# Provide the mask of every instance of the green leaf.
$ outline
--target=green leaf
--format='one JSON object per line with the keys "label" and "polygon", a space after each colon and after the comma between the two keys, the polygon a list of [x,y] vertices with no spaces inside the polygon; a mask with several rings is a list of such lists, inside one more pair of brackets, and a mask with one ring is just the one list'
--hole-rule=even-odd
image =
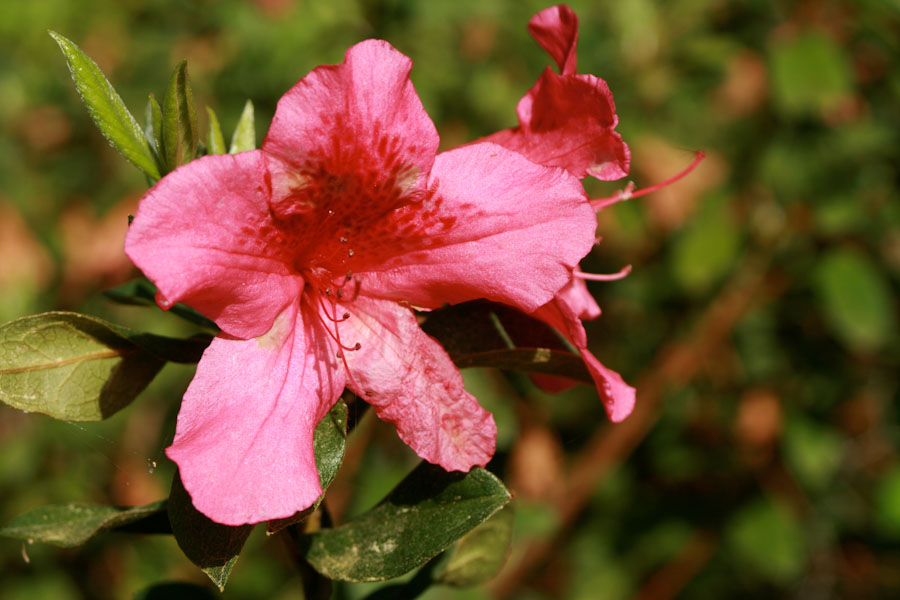
{"label": "green leaf", "polygon": [[63,547],[72,547],[81,545],[100,532],[138,523],[166,512],[166,501],[163,500],[143,506],[127,508],[99,505],[72,504],[62,505],[49,505],[32,510],[16,518],[6,526],[0,530],[0,535],[26,540],[35,540]]}
{"label": "green leaf", "polygon": [[231,154],[252,150],[256,148],[256,140],[254,118],[254,108],[251,100],[248,99],[245,105],[238,123],[232,137],[229,152]]}
{"label": "green leaf", "polygon": [[220,590],[224,590],[226,582],[243,546],[253,527],[249,525],[233,527],[214,522],[195,509],[179,475],[176,471],[168,503],[168,514],[174,536],[180,548],[193,563],[200,567]]}
{"label": "green leaf", "polygon": [[158,373],[165,361],[129,339],[106,322],[74,313],[51,312],[20,318],[0,326],[0,400],[18,409],[43,413],[58,419],[80,421],[100,420],[110,416],[131,402]]}
{"label": "green leaf", "polygon": [[209,154],[225,154],[226,150],[223,133],[218,119],[213,109],[207,106],[206,108],[208,116],[209,122],[208,142]]}
{"label": "green leaf", "polygon": [[155,159],[138,123],[125,106],[121,98],[96,64],[74,43],[58,33],[50,31],[50,34],[58,44],[64,55],[77,90],[92,119],[109,142],[130,161],[152,179],[159,179],[160,175]]}
{"label": "green leaf", "polygon": [[544,323],[508,307],[487,301],[475,301],[438,309],[424,314],[423,330],[439,341],[459,368],[478,367],[489,367],[560,376],[591,384],[592,379],[579,355],[569,352],[554,330]]}
{"label": "green leaf", "polygon": [[162,129],[162,146],[164,159],[167,169],[171,170],[194,159],[196,153],[198,141],[198,126],[195,108],[187,70],[187,62],[183,61],[176,66],[171,78],[164,102]]}
{"label": "green leaf", "polygon": [[399,576],[425,563],[483,522],[510,501],[510,494],[499,480],[486,470],[476,467],[466,474],[444,471],[441,467],[422,463],[373,509],[337,528],[318,530],[301,538],[301,550],[310,564],[320,573],[332,579],[351,581],[379,581]]}
{"label": "green leaf", "polygon": [[739,562],[739,567],[757,575],[771,582],[783,584],[793,581],[802,573],[806,557],[803,532],[796,518],[786,509],[779,504],[767,500],[756,502],[742,509],[733,519],[729,525],[727,536],[734,558]]}
{"label": "green leaf", "polygon": [[840,249],[831,251],[819,260],[815,273],[815,281],[819,299],[828,322],[836,335],[852,348],[872,351],[881,347],[896,335],[897,325],[890,287],[876,267],[863,255],[853,250]]}
{"label": "green leaf", "polygon": [[878,528],[878,533],[887,538],[900,539],[900,466],[895,466],[882,474],[875,488],[874,495],[874,521]]}
{"label": "green leaf", "polygon": [[[147,305],[158,306],[155,301],[157,290],[151,281],[144,278],[137,278],[119,286],[102,292],[106,297],[118,303],[134,305]],[[217,325],[197,311],[181,303],[177,303],[167,311],[192,323],[213,331],[218,331]]]}
{"label": "green leaf", "polygon": [[852,91],[851,67],[843,50],[825,33],[812,31],[772,44],[771,49],[771,77],[773,96],[776,106],[783,114],[801,116],[835,108],[842,99]]}
{"label": "green leaf", "polygon": [[161,153],[160,140],[162,125],[162,113],[158,102],[154,94],[150,93],[148,97],[148,102],[145,108],[145,118],[144,135],[154,154],[158,166]]}
{"label": "green leaf", "polygon": [[321,503],[328,488],[335,478],[344,456],[347,435],[348,413],[347,406],[343,400],[339,400],[332,409],[317,426],[314,433],[314,444],[316,465],[323,493],[312,506],[288,518],[269,521],[267,525],[267,533],[272,534],[309,516]]}
{"label": "green leaf", "polygon": [[496,513],[457,542],[452,550],[452,554],[437,577],[437,582],[455,586],[472,586],[486,582],[497,574],[506,562],[512,539],[514,520],[514,511],[508,506]]}

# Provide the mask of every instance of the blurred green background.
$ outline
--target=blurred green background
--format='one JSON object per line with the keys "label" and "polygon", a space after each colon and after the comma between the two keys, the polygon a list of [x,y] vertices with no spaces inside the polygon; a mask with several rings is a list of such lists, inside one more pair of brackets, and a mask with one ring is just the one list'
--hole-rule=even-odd
{"label": "blurred green background", "polygon": [[[631,178],[640,186],[659,182],[684,168],[699,148],[710,156],[689,178],[653,195],[608,209],[599,218],[603,242],[584,264],[585,271],[611,272],[631,263],[636,269],[625,281],[592,286],[605,314],[588,328],[595,354],[639,388],[639,410],[622,425],[610,426],[594,391],[583,386],[557,397],[537,393],[524,377],[476,369],[465,373],[470,389],[496,414],[501,434],[493,468],[516,494],[516,541],[506,568],[495,581],[474,590],[433,589],[427,598],[867,598],[900,596],[900,475],[897,404],[900,350],[897,291],[900,284],[900,5],[897,1],[631,0],[570,3],[580,17],[579,71],[604,77],[615,95],[622,133],[634,155]],[[52,309],[77,310],[159,333],[189,334],[179,320],[156,310],[114,307],[97,292],[135,275],[121,248],[127,221],[146,185],[139,173],[106,144],[80,104],[50,28],[72,39],[97,61],[134,113],[142,117],[148,91],[162,95],[174,64],[187,58],[198,107],[213,106],[229,136],[246,99],[254,100],[260,141],[280,95],[317,64],[340,62],[348,45],[372,36],[386,39],[414,60],[413,81],[447,148],[515,124],[515,105],[549,61],[525,30],[529,16],[548,5],[536,1],[270,0],[9,0],[0,9],[0,321]],[[134,405],[102,424],[70,424],[0,406],[0,523],[48,502],[146,503],[166,496],[173,469],[163,455],[191,368],[169,366]],[[155,581],[176,580],[204,583],[205,577],[182,556],[171,538],[111,534],[72,551],[0,539],[0,599],[127,598]],[[327,501],[337,515],[358,513],[378,500],[416,461],[389,428],[367,418],[351,438],[351,454]],[[258,527],[232,574],[224,598],[302,598],[301,582],[278,536],[266,538]],[[338,598],[361,598],[376,588],[363,584],[338,586]],[[623,187],[623,183],[586,183],[595,198]]]}

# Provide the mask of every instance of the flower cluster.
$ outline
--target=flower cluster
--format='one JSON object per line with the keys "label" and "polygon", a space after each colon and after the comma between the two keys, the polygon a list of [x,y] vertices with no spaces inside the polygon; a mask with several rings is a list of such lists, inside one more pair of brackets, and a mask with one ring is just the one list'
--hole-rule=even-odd
{"label": "flower cluster", "polygon": [[321,493],[313,449],[313,430],[346,387],[373,406],[379,417],[394,424],[399,435],[422,459],[462,472],[488,463],[495,449],[496,429],[493,419],[464,388],[461,376],[440,344],[420,330],[412,307],[425,310],[481,298],[503,303],[553,324],[578,347],[598,384],[612,420],[622,420],[632,408],[635,392],[589,354],[581,320],[600,314],[576,266],[595,244],[595,214],[579,180],[586,175],[612,180],[627,173],[630,153],[617,133],[613,98],[602,79],[574,73],[577,19],[567,7],[553,7],[535,16],[530,31],[560,65],[560,76],[548,69],[518,105],[520,127],[438,155],[438,135],[409,80],[411,61],[384,41],[368,40],[349,48],[341,65],[316,67],[282,97],[261,149],[239,154],[206,156],[178,168],[158,182],[144,197],[126,239],[126,253],[158,287],[161,308],[183,301],[213,319],[221,330],[204,354],[181,405],[174,443],[167,449],[196,508],[217,522],[234,525],[288,517],[310,506]]}

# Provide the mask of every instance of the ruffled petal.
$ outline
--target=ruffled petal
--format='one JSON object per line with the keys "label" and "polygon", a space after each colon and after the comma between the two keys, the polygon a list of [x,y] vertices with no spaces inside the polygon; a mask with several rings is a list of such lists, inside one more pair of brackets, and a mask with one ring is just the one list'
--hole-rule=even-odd
{"label": "ruffled petal", "polygon": [[493,419],[464,388],[462,377],[440,344],[421,330],[412,311],[393,302],[360,298],[344,307],[352,316],[340,325],[343,344],[353,346],[359,342],[360,350],[345,352],[352,377],[348,381],[348,386],[359,396],[374,406],[379,418],[395,424],[399,437],[421,457],[448,470],[467,471],[474,466],[484,466],[494,454],[496,442],[496,426]]}
{"label": "ruffled petal", "polygon": [[207,156],[184,165],[160,180],[143,198],[126,236],[125,253],[159,288],[158,302],[164,309],[181,300],[214,320],[225,333],[244,339],[261,335],[270,329],[276,317],[302,288],[302,282],[290,266],[290,259],[285,255],[269,212],[265,162],[260,150],[236,155]]}
{"label": "ruffled petal", "polygon": [[557,75],[548,67],[531,90],[521,99],[517,108],[520,127],[501,131],[482,140],[496,143],[522,154],[539,164],[561,167],[580,178],[590,175],[602,180],[614,180],[626,176],[629,170],[631,157],[629,149],[615,129],[618,122],[611,92],[604,81],[592,75]]}
{"label": "ruffled petal", "polygon": [[344,376],[335,361],[335,349],[309,310],[304,309],[302,319],[298,317],[298,305],[294,302],[279,316],[269,333],[255,339],[240,340],[222,335],[214,339],[199,363],[196,375],[185,394],[178,418],[174,442],[167,450],[167,455],[178,464],[182,480],[196,508],[215,521],[229,526],[287,517],[310,506],[321,493],[313,449],[313,433],[316,426],[338,398],[343,388]]}
{"label": "ruffled petal", "polygon": [[539,166],[514,153],[492,144],[474,144],[443,153],[436,158],[429,189],[434,192],[416,212],[397,212],[396,223],[408,223],[410,234],[383,243],[384,260],[373,261],[373,268],[361,274],[361,291],[368,295],[409,303],[415,306],[432,307],[479,298],[495,300],[530,312],[549,301],[570,277],[571,270],[593,246],[596,220],[579,181],[561,170]]}
{"label": "ruffled petal", "polygon": [[576,74],[577,58],[578,22],[577,15],[566,5],[557,5],[545,9],[533,16],[528,25],[528,30],[535,39],[551,56],[557,64],[561,74]]}
{"label": "ruffled petal", "polygon": [[419,194],[433,163],[439,142],[439,137],[410,80],[411,60],[382,40],[367,40],[349,48],[342,64],[318,67],[302,79],[280,99],[262,150],[287,164],[287,175],[273,178],[273,209],[279,217],[309,213],[326,204],[335,212],[341,203],[349,203],[354,223],[361,223],[377,215],[370,214],[389,210]]}

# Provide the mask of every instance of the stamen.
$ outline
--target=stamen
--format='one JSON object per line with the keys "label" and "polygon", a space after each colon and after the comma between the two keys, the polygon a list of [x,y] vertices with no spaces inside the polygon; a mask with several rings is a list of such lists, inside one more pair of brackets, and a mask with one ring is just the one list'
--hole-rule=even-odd
{"label": "stamen", "polygon": [[584,273],[578,270],[573,271],[573,276],[583,280],[600,281],[613,281],[625,278],[632,270],[632,265],[627,265],[617,273],[609,274],[592,274]]}
{"label": "stamen", "polygon": [[694,170],[705,157],[705,152],[697,150],[695,159],[689,166],[681,172],[670,178],[664,181],[654,185],[634,191],[635,186],[633,182],[629,182],[625,188],[608,197],[590,200],[591,207],[598,211],[621,201],[646,195],[676,182]]}

